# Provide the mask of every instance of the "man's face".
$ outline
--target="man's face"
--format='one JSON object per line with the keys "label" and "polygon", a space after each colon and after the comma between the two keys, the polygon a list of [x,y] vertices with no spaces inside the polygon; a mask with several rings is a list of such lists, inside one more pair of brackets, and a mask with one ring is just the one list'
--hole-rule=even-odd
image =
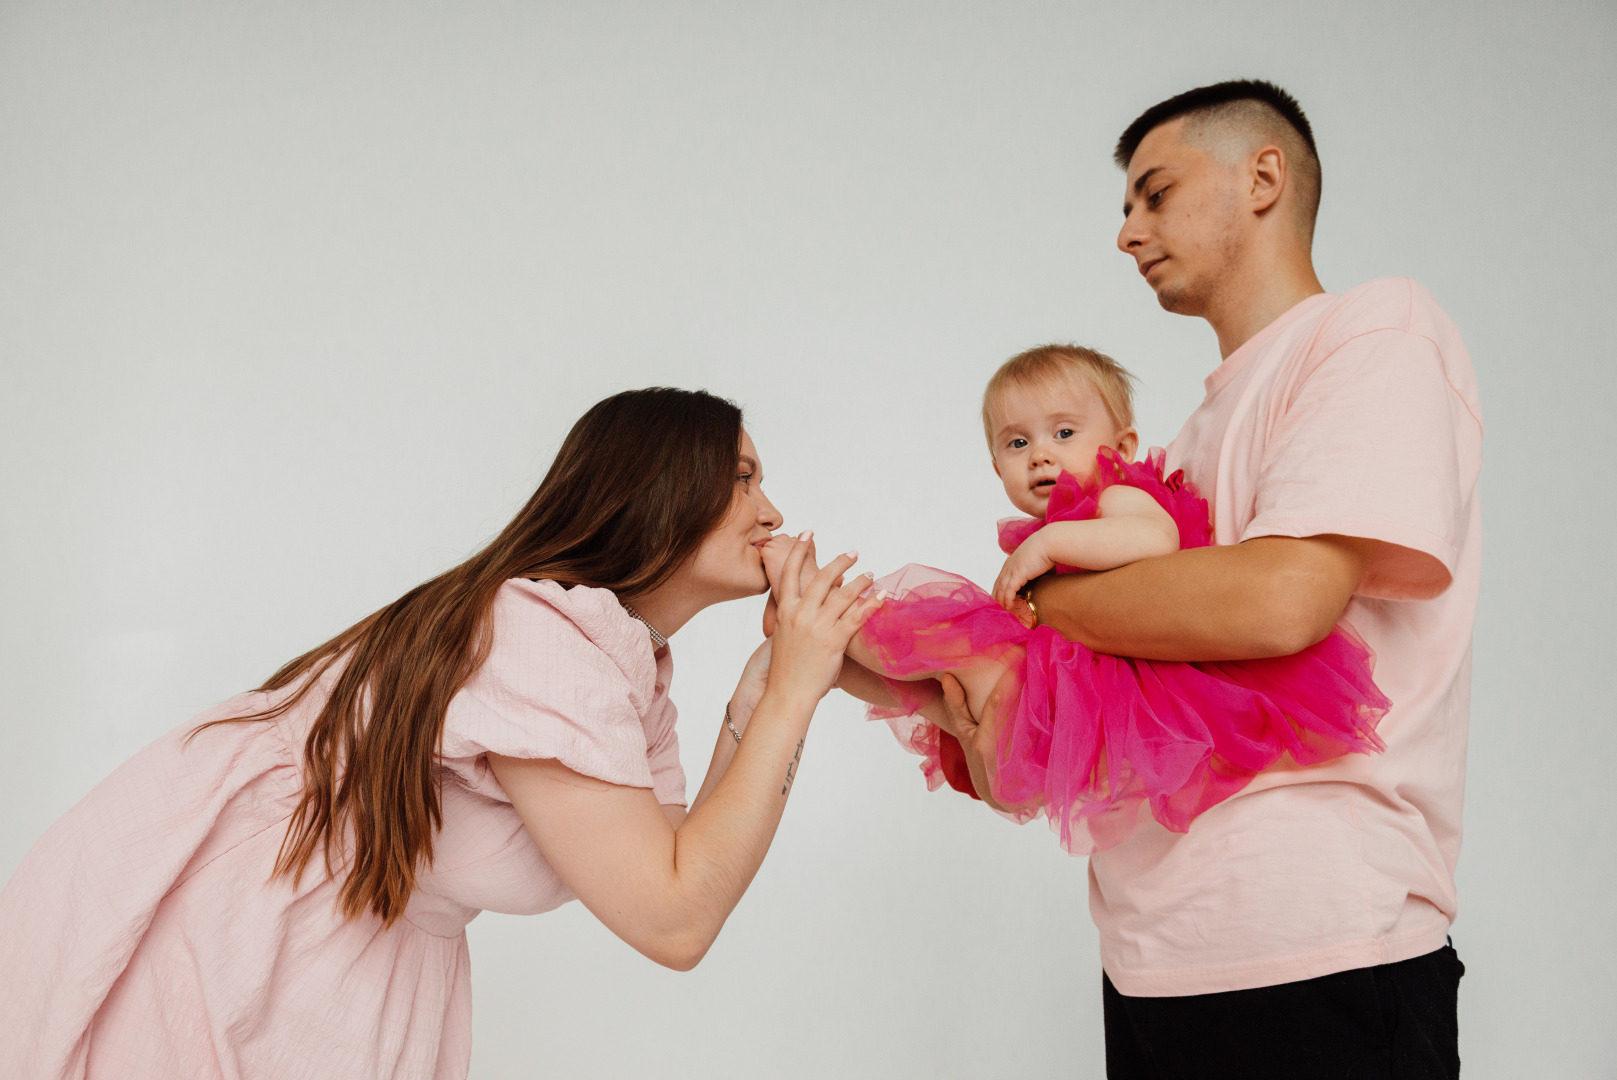
{"label": "man's face", "polygon": [[1173,120],[1154,129],[1141,141],[1128,168],[1124,201],[1125,221],[1116,241],[1119,249],[1133,258],[1165,310],[1192,316],[1204,315],[1237,264],[1243,245],[1243,220],[1237,196],[1238,170],[1219,161],[1203,149],[1180,142],[1183,120]]}

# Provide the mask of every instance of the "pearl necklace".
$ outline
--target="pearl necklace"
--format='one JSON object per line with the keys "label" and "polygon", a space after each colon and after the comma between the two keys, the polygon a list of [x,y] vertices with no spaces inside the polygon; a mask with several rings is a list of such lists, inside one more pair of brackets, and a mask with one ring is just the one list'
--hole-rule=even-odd
{"label": "pearl necklace", "polygon": [[643,624],[648,631],[655,648],[661,648],[666,647],[668,643],[667,638],[648,622],[640,613],[627,603],[620,600],[621,605],[626,614]]}

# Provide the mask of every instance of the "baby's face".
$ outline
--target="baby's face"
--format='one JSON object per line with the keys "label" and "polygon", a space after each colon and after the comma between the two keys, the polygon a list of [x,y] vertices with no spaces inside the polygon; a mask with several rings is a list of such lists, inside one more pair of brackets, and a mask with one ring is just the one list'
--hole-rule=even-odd
{"label": "baby's face", "polygon": [[1098,450],[1111,446],[1126,460],[1132,460],[1138,439],[1132,428],[1118,429],[1097,389],[1086,379],[1077,378],[1049,386],[1013,383],[1002,388],[990,409],[992,462],[1012,503],[1025,514],[1042,518],[1057,477],[1065,470],[1084,482],[1092,479]]}

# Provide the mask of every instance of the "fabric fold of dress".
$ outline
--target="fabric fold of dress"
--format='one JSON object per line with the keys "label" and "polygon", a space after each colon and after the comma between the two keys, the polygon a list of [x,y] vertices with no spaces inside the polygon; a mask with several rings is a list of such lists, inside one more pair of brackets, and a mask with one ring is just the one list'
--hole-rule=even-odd
{"label": "fabric fold of dress", "polygon": [[650,787],[662,803],[684,803],[667,649],[654,654],[643,626],[628,617],[610,591],[516,579],[502,586],[491,613],[494,634],[489,659],[449,704],[439,762],[444,823],[403,916],[390,927],[371,915],[345,920],[337,909],[338,880],[327,876],[317,855],[297,884],[270,874],[301,790],[303,742],[337,674],[330,670],[299,703],[276,718],[195,729],[208,721],[251,714],[283,700],[292,690],[242,695],[177,728],[119,767],[47,831],[0,894],[0,1076],[48,1080],[303,1080],[462,1080],[470,1064],[471,992],[465,925],[482,910],[535,915],[573,899],[532,841],[488,767],[486,753],[561,760],[575,771],[627,786]]}

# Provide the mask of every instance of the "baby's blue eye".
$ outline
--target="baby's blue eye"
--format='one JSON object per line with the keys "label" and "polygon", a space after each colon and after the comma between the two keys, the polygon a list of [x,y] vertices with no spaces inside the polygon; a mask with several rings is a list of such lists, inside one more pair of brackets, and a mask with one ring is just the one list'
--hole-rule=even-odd
{"label": "baby's blue eye", "polygon": [[1013,438],[1008,444],[1010,449],[1019,449],[1024,448],[1027,444],[1027,440],[1022,438]]}
{"label": "baby's blue eye", "polygon": [[1066,439],[1072,437],[1075,433],[1073,429],[1069,428],[1062,428],[1057,433],[1057,438]]}

